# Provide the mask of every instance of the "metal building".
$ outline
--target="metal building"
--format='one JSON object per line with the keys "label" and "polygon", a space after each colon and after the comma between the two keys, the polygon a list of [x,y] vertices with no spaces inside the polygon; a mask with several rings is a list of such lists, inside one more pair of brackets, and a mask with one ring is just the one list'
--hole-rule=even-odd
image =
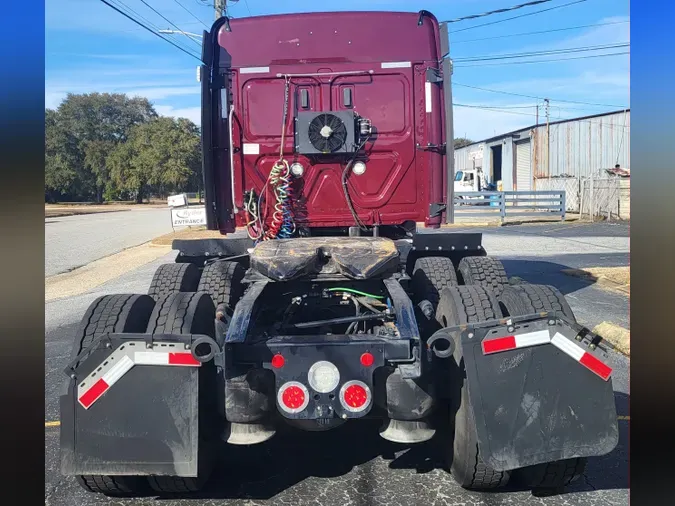
{"label": "metal building", "polygon": [[487,183],[496,183],[500,180],[503,191],[515,190],[520,191],[545,190],[551,188],[550,181],[554,179],[567,178],[579,181],[591,176],[600,177],[606,169],[612,169],[618,164],[625,169],[629,169],[630,153],[630,109],[618,111],[535,125],[480,141],[455,150],[455,172],[473,168],[481,168]]}

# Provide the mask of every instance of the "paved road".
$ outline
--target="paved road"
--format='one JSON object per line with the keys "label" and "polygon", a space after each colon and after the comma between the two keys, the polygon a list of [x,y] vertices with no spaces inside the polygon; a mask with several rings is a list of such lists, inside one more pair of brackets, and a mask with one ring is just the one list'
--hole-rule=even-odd
{"label": "paved road", "polygon": [[[203,494],[198,497],[169,499],[162,502],[168,506],[211,505],[314,505],[319,506],[370,505],[517,505],[526,503],[550,506],[622,506],[628,504],[628,421],[621,419],[619,446],[609,455],[591,460],[583,477],[562,494],[549,497],[537,497],[515,485],[497,493],[472,493],[459,488],[442,468],[443,441],[432,441],[421,446],[398,445],[384,441],[377,435],[377,424],[350,424],[331,432],[278,435],[267,443],[250,448],[228,448],[228,454]],[[485,230],[484,243],[489,253],[503,259],[509,276],[517,276],[533,282],[555,284],[565,293],[578,319],[587,326],[607,320],[627,326],[628,298],[602,290],[585,281],[559,274],[562,267],[587,267],[603,265],[628,265],[628,241],[625,227],[609,228],[598,224],[547,232],[542,226],[505,227]],[[175,255],[171,254],[107,283],[88,294],[51,302],[46,305],[45,411],[47,420],[58,420],[58,395],[71,346],[69,335],[90,302],[102,293],[145,293],[157,264],[173,261]],[[148,504],[156,501],[151,497],[121,502],[86,493],[72,480],[64,478],[59,474],[58,447],[58,428],[45,428],[46,465],[45,472],[46,504],[62,506],[105,504]],[[628,416],[629,393],[628,376],[629,360],[612,352],[609,360],[615,371],[613,383],[619,416]]]}
{"label": "paved road", "polygon": [[143,243],[172,230],[169,209],[148,208],[125,211],[50,218],[45,218],[45,276],[52,276],[87,264],[93,261]]}

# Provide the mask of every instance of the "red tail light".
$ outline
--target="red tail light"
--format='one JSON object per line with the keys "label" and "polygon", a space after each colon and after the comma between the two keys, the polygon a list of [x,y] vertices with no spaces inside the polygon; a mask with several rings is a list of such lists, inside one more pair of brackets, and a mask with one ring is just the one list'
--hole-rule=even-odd
{"label": "red tail light", "polygon": [[364,383],[360,381],[349,381],[343,385],[340,391],[340,401],[344,409],[353,412],[361,412],[368,408],[371,402],[372,397],[369,387]]}
{"label": "red tail light", "polygon": [[360,360],[361,364],[366,367],[369,367],[373,365],[374,361],[374,357],[370,352],[366,352],[361,355]]}
{"label": "red tail light", "polygon": [[302,383],[292,381],[284,384],[279,388],[277,399],[279,407],[286,412],[292,414],[301,412],[306,408],[309,402],[309,393],[306,387]]}

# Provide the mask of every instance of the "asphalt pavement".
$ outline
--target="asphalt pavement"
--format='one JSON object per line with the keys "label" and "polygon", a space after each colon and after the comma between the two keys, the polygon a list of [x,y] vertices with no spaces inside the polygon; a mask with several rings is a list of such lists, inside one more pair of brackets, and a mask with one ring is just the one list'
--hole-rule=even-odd
{"label": "asphalt pavement", "polygon": [[45,218],[45,277],[69,271],[98,259],[117,253],[127,248],[135,246],[172,231],[170,210],[162,208],[155,208],[135,209],[126,211]]}
{"label": "asphalt pavement", "polygon": [[[369,505],[498,505],[539,504],[549,506],[628,505],[628,452],[629,358],[610,351],[609,363],[614,369],[613,384],[619,418],[620,438],[618,447],[607,456],[590,459],[583,477],[557,495],[538,497],[514,484],[503,490],[487,493],[468,492],[457,486],[442,465],[442,456],[447,446],[441,437],[419,446],[394,445],[379,437],[377,424],[366,422],[352,423],[325,433],[288,432],[276,436],[266,443],[250,447],[227,447],[223,459],[204,492],[197,496],[161,499],[165,505],[319,505],[324,506]],[[561,268],[629,265],[628,227],[624,225],[586,224],[547,224],[466,230],[484,232],[483,242],[489,254],[502,259],[508,274],[533,283],[553,284],[564,292],[579,321],[589,327],[606,320],[628,328],[628,297],[601,289],[587,281],[561,274]],[[173,253],[104,284],[86,294],[46,303],[45,386],[46,422],[58,421],[58,394],[65,378],[62,368],[67,364],[72,344],[71,334],[88,305],[99,295],[114,293],[145,293],[157,265],[175,260]],[[71,479],[60,476],[58,449],[59,426],[45,426],[45,504],[59,506],[105,504],[141,505],[158,502],[154,496],[117,501],[86,492]]]}

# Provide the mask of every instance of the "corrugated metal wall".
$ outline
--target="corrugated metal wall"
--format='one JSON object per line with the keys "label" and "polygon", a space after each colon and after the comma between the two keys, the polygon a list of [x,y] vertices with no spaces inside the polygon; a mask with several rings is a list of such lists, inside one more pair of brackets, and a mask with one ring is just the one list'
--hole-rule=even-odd
{"label": "corrugated metal wall", "polygon": [[588,177],[592,174],[597,175],[604,169],[613,168],[617,162],[624,168],[630,168],[630,111],[598,117],[576,120],[550,125],[550,151],[548,172],[546,165],[546,125],[541,125],[533,130],[533,147],[536,153],[534,157],[534,178],[542,178],[566,175],[577,177]]}
{"label": "corrugated metal wall", "polygon": [[475,144],[454,150],[455,168],[455,172],[469,168],[473,168],[473,157],[477,157],[477,165],[485,168],[486,161],[484,158],[484,143]]}

